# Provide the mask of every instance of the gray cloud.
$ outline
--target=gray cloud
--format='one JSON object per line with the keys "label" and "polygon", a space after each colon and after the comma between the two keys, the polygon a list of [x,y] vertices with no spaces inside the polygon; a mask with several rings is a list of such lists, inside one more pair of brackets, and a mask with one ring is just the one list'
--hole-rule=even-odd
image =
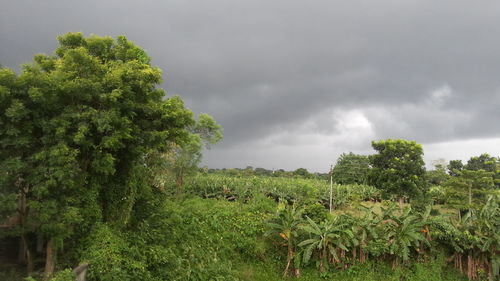
{"label": "gray cloud", "polygon": [[[153,63],[164,69],[165,79],[164,88],[171,94],[180,94],[194,112],[206,112],[214,116],[225,128],[225,141],[207,155],[207,163],[221,166],[230,157],[230,164],[244,166],[247,156],[258,155],[254,150],[264,144],[272,147],[264,149],[280,161],[292,163],[290,150],[301,148],[304,154],[312,150],[302,147],[309,142],[316,144],[316,158],[332,144],[337,148],[331,154],[348,150],[369,151],[369,141],[376,138],[403,137],[429,144],[470,139],[500,138],[500,81],[497,76],[500,71],[500,2],[487,0],[479,4],[468,1],[447,0],[438,2],[429,0],[397,1],[232,1],[226,0],[204,1],[49,1],[21,0],[3,3],[0,12],[0,63],[11,68],[29,60],[34,53],[51,51],[56,45],[55,36],[70,31],[116,36],[123,34],[146,49],[153,58]],[[369,127],[349,125],[349,118],[368,121]],[[271,165],[263,153],[254,165]],[[441,97],[432,96],[441,89],[448,89],[449,93]],[[310,160],[302,166],[316,167]],[[325,155],[329,162],[336,157]]]}

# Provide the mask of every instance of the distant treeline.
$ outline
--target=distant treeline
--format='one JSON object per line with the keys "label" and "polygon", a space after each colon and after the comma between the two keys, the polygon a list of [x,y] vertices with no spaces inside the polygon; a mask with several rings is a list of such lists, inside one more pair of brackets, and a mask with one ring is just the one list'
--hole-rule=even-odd
{"label": "distant treeline", "polygon": [[295,170],[291,171],[287,171],[282,169],[271,170],[259,167],[255,168],[251,166],[247,166],[246,168],[223,168],[217,169],[204,167],[200,168],[200,172],[204,172],[212,174],[216,174],[234,176],[263,176],[278,177],[297,178],[320,179],[329,179],[329,173],[310,172],[305,168],[299,168]]}

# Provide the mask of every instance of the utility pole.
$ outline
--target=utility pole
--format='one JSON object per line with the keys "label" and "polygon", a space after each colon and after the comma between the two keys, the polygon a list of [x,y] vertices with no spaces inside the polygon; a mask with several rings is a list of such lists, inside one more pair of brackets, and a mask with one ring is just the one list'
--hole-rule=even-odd
{"label": "utility pole", "polygon": [[470,181],[468,184],[468,195],[469,213],[471,212],[472,208],[472,184]]}
{"label": "utility pole", "polygon": [[331,165],[330,174],[330,198],[329,202],[330,212],[331,214],[333,210],[332,202],[333,204],[333,165]]}

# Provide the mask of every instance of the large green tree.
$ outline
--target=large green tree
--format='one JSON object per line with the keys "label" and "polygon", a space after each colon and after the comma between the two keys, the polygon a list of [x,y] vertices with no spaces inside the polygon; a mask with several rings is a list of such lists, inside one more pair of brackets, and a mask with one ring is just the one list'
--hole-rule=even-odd
{"label": "large green tree", "polygon": [[389,139],[387,140],[373,141],[372,146],[378,153],[370,156],[370,162],[372,166],[369,175],[369,183],[384,191],[385,195],[390,197],[402,199],[403,198],[410,198],[422,194],[426,186],[425,175],[425,164],[423,160],[423,151],[422,146],[414,141],[410,141],[398,139],[396,140]]}
{"label": "large green tree", "polygon": [[500,158],[497,157],[493,157],[486,153],[484,153],[479,156],[475,156],[470,158],[464,168],[468,170],[475,170],[473,171],[482,170],[492,173],[493,180],[497,188],[500,188]]}
{"label": "large green tree", "polygon": [[[19,232],[24,240],[26,232],[34,232],[44,236],[47,242],[46,275],[53,273],[56,253],[63,241],[69,237],[86,231],[97,221],[107,222],[117,228],[125,226],[132,215],[134,204],[140,200],[145,184],[143,180],[147,157],[155,152],[167,150],[169,142],[182,143],[189,137],[188,127],[195,124],[191,112],[185,108],[181,99],[176,96],[164,99],[165,92],[157,87],[161,81],[161,70],[150,65],[150,59],[143,50],[122,36],[116,38],[92,36],[86,38],[80,33],[69,33],[58,38],[59,46],[53,55],[36,55],[32,63],[24,65],[20,76],[8,69],[0,69],[0,164],[2,176],[0,192],[5,196],[15,194],[18,199]],[[29,243],[25,243],[26,249],[29,254]]]}
{"label": "large green tree", "polygon": [[475,156],[470,158],[464,168],[468,170],[484,170],[490,172],[495,172],[496,170],[497,162],[497,158],[493,157],[486,153],[484,153],[479,156]]}
{"label": "large green tree", "polygon": [[479,156],[474,156],[470,158],[464,166],[461,160],[451,160],[448,166],[449,174],[453,176],[458,176],[462,170],[468,170],[477,171],[482,170],[492,173],[493,180],[497,188],[500,187],[500,157],[493,157],[486,153],[484,153]]}
{"label": "large green tree", "polygon": [[463,170],[464,166],[462,162],[462,160],[450,160],[450,161],[447,167],[449,175],[453,176],[457,176],[459,172],[459,171]]}
{"label": "large green tree", "polygon": [[482,170],[465,170],[459,171],[457,175],[449,178],[443,185],[445,186],[445,194],[447,203],[460,210],[464,210],[479,209],[486,201],[487,195],[493,193],[494,188],[493,173],[480,169]]}
{"label": "large green tree", "polygon": [[305,178],[310,178],[311,176],[311,175],[307,169],[305,168],[299,168],[297,169],[292,172],[294,176]]}
{"label": "large green tree", "polygon": [[368,179],[368,175],[370,168],[370,164],[368,156],[355,154],[351,152],[347,153],[349,154],[344,153],[340,155],[332,171],[333,181],[340,184],[366,184]]}

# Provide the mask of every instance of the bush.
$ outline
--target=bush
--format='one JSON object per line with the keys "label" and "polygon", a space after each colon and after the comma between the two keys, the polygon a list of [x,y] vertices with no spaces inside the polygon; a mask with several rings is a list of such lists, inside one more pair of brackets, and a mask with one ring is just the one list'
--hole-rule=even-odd
{"label": "bush", "polygon": [[127,243],[127,233],[122,233],[117,231],[105,224],[101,224],[96,226],[87,239],[87,245],[86,250],[83,254],[83,259],[89,263],[89,267],[88,276],[89,280],[102,281],[142,280],[148,280],[149,275],[146,269],[146,261],[140,258],[136,253],[140,250]]}
{"label": "bush", "polygon": [[72,270],[70,269],[66,269],[56,273],[55,276],[49,281],[74,281],[76,277]]}

